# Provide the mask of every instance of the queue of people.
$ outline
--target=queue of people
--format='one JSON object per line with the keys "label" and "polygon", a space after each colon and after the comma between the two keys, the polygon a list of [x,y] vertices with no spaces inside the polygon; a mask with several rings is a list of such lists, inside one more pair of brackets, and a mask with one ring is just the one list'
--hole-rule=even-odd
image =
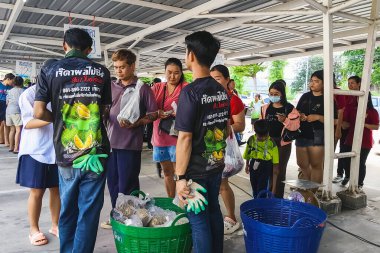
{"label": "queue of people", "polygon": [[[188,84],[184,79],[183,68],[180,59],[170,58],[165,63],[165,82],[158,82],[151,86],[145,84],[135,75],[136,56],[131,50],[123,49],[115,51],[111,57],[117,79],[111,81],[110,70],[86,57],[91,52],[92,38],[83,30],[74,27],[65,32],[63,40],[64,59],[47,62],[41,69],[36,86],[31,86],[22,94],[19,77],[7,76],[0,89],[1,110],[8,101],[8,109],[0,114],[3,128],[5,119],[15,137],[10,139],[0,135],[0,142],[8,143],[13,152],[19,152],[19,164],[17,174],[17,183],[30,189],[28,211],[30,227],[29,240],[32,245],[43,245],[49,242],[38,224],[41,211],[41,200],[47,188],[50,192],[51,227],[49,232],[60,239],[60,252],[93,252],[96,238],[100,214],[104,200],[104,190],[106,180],[111,200],[111,205],[114,209],[119,192],[127,195],[140,188],[139,177],[141,166],[144,126],[152,124],[152,160],[162,168],[167,196],[171,198],[177,197],[182,204],[186,205],[194,201],[194,184],[204,193],[204,210],[198,213],[186,208],[192,231],[194,252],[223,252],[223,235],[235,232],[240,226],[235,214],[235,197],[227,178],[223,178],[226,138],[245,129],[245,107],[236,92],[227,67],[222,65],[211,66],[220,48],[220,43],[211,33],[204,31],[196,32],[185,37],[186,53],[186,68],[193,72],[194,81]],[[321,183],[323,172],[324,138],[323,69],[311,75],[309,92],[304,94],[295,107],[287,101],[285,82],[279,79],[271,84],[268,91],[270,103],[264,104],[259,95],[255,96],[251,114],[252,135],[248,140],[243,156],[246,161],[245,171],[249,174],[254,198],[262,190],[271,190],[276,197],[283,199],[287,166],[295,139],[297,163],[300,168],[300,178]],[[351,151],[357,105],[354,99],[346,99],[334,113],[337,124],[336,137],[341,143],[341,151]],[[359,186],[363,187],[365,174],[365,162],[372,147],[372,131],[378,129],[379,117],[369,99],[367,110],[360,165]],[[347,184],[350,174],[349,161],[344,160],[338,172],[341,179],[346,173],[342,184]],[[223,218],[218,199],[220,194],[228,212]],[[8,88],[7,80],[11,80],[15,87],[8,91],[8,99],[3,96]],[[110,219],[101,223],[101,228],[111,229]],[[355,81],[360,88],[360,77],[350,77],[349,82]],[[20,147],[16,144],[21,132]],[[353,83],[351,89],[358,88]],[[29,145],[30,139],[36,140]]]}

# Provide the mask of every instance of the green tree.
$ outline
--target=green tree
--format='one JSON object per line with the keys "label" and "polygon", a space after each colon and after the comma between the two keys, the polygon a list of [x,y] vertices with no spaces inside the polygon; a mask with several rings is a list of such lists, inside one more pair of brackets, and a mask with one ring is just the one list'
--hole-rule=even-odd
{"label": "green tree", "polygon": [[[353,50],[345,51],[343,54],[343,60],[344,64],[343,69],[343,73],[342,73],[345,78],[347,78],[350,76],[355,75],[362,76],[364,65],[365,51],[364,49],[360,49],[358,50]],[[380,47],[377,47],[375,51],[374,59],[373,63],[371,79],[371,84],[374,86],[380,86]]]}
{"label": "green tree", "polygon": [[139,77],[139,78],[142,82],[147,84],[151,84],[154,78],[152,77]]}
{"label": "green tree", "polygon": [[244,77],[249,77],[253,79],[254,91],[258,90],[257,89],[257,82],[256,77],[258,72],[263,71],[264,71],[266,67],[262,63],[254,64],[230,67],[231,75],[235,81],[237,91],[243,93],[244,91],[244,87],[243,85]]}
{"label": "green tree", "polygon": [[298,74],[297,72],[295,80],[291,85],[291,89],[292,93],[297,93],[301,91],[305,91],[308,89],[307,87],[310,77],[310,75],[314,72],[318,70],[323,69],[323,58],[319,56],[312,56],[314,57],[309,57],[305,60],[302,61],[297,64]]}
{"label": "green tree", "polygon": [[191,83],[193,80],[193,73],[191,72],[186,72],[182,73],[184,74],[184,79],[187,83]]}
{"label": "green tree", "polygon": [[[323,60],[322,56],[312,56],[303,61],[299,62],[297,67],[298,71],[295,80],[291,85],[291,93],[297,93],[301,91],[307,91],[310,78],[311,74],[318,70],[324,69]],[[334,60],[333,66],[334,72],[338,86],[342,85],[346,81],[343,77],[344,68],[343,67],[339,56],[335,56],[333,62]]]}
{"label": "green tree", "polygon": [[272,83],[277,80],[282,79],[284,79],[284,69],[287,64],[287,61],[283,60],[276,60],[272,62],[270,67],[269,68],[269,79],[270,83]]}

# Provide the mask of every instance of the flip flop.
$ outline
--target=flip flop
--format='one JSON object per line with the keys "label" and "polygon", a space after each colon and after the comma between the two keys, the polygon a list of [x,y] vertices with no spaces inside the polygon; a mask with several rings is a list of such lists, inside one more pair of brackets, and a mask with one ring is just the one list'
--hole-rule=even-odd
{"label": "flip flop", "polygon": [[40,246],[44,245],[48,243],[48,241],[44,234],[41,232],[37,232],[32,235],[29,235],[29,239],[31,244],[35,246]]}
{"label": "flip flop", "polygon": [[52,228],[48,230],[48,232],[58,238],[59,238],[59,233],[58,228],[53,228],[55,229]]}

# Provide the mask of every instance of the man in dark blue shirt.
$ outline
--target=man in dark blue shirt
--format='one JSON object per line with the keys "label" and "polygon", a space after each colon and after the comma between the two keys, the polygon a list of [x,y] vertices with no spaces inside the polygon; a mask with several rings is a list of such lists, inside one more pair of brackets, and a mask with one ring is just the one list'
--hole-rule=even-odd
{"label": "man in dark blue shirt", "polygon": [[[110,149],[109,142],[103,121],[103,111],[111,104],[110,73],[105,67],[88,59],[87,55],[91,52],[92,40],[87,32],[77,28],[66,30],[64,37],[64,49],[66,53],[65,58],[54,62],[42,68],[38,79],[34,108],[34,117],[43,121],[53,122],[54,132],[54,144],[56,155],[56,160],[59,170],[59,181],[61,205],[59,224],[60,253],[72,252],[92,253],[95,245],[100,213],[104,200],[104,190],[106,175],[104,166]],[[51,101],[52,113],[45,107]]]}
{"label": "man in dark blue shirt", "polygon": [[192,229],[193,244],[195,253],[213,252],[218,253],[223,253],[223,219],[218,200],[222,174],[224,167],[224,157],[226,144],[225,140],[229,133],[229,102],[227,91],[216,81],[210,75],[210,68],[220,47],[220,42],[208,32],[200,31],[187,36],[185,40],[186,46],[186,65],[193,73],[194,81],[182,90],[179,100],[175,128],[179,131],[176,154],[177,160],[175,172],[176,188],[179,199],[189,207],[199,193],[194,191],[193,183],[189,186],[189,179],[198,184],[197,188],[203,191],[206,201],[202,202],[206,205],[203,211],[187,208],[187,213]]}
{"label": "man in dark blue shirt", "polygon": [[12,88],[12,86],[15,76],[11,73],[7,73],[9,74],[6,74],[2,82],[0,82],[0,144],[5,144],[5,146],[9,146],[9,128],[11,127],[7,127],[5,123],[6,109],[7,105],[6,104],[6,99],[8,91]]}

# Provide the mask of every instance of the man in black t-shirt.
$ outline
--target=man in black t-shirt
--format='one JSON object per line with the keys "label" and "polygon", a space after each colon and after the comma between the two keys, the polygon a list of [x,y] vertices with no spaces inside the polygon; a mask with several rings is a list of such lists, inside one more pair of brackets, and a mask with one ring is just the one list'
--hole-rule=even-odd
{"label": "man in black t-shirt", "polygon": [[[108,155],[110,147],[103,121],[103,111],[111,104],[110,73],[105,67],[90,60],[86,56],[91,52],[92,40],[86,31],[76,28],[65,31],[63,48],[66,53],[65,58],[43,67],[38,78],[34,108],[34,117],[44,121],[53,122],[54,134],[53,138],[56,155],[56,160],[59,170],[59,181],[61,204],[59,223],[60,252],[74,252],[89,253],[93,252],[97,233],[100,212],[102,208],[104,197],[105,175],[104,171],[105,159]],[[45,108],[50,101],[52,112]]]}
{"label": "man in black t-shirt", "polygon": [[[225,139],[229,134],[229,102],[227,91],[211,77],[209,69],[220,47],[220,42],[213,37],[209,32],[201,31],[192,34],[186,37],[186,65],[192,71],[195,80],[182,90],[179,100],[175,128],[179,131],[176,154],[177,160],[175,172],[176,190],[179,198],[187,207],[187,215],[191,224],[194,249],[195,253],[213,252],[218,253],[223,252],[223,219],[219,204],[218,198],[223,168],[226,143]],[[206,204],[203,210],[192,204],[199,198],[203,198],[198,191],[202,191],[206,200],[200,205]],[[190,179],[198,184],[188,185]]]}

